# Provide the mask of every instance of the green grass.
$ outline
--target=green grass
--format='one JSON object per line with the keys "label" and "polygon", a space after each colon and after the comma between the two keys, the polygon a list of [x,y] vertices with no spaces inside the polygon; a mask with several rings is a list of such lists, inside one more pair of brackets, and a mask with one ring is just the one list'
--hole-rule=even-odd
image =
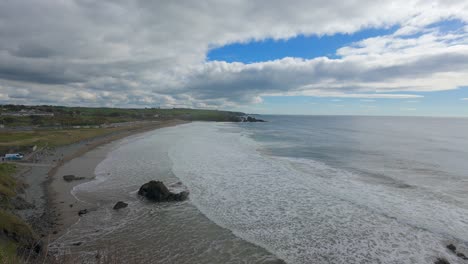
{"label": "green grass", "polygon": [[17,146],[29,146],[36,145],[40,147],[45,145],[52,146],[59,146],[74,143],[85,139],[107,134],[118,130],[121,128],[91,128],[87,129],[66,129],[62,130],[56,129],[25,131],[17,131],[0,133],[0,147]]}
{"label": "green grass", "polygon": [[9,241],[4,241],[0,240],[0,263],[3,264],[7,264],[20,263],[20,261],[18,261],[17,253],[17,244]]}
{"label": "green grass", "polygon": [[168,109],[151,108],[137,109],[107,108],[71,107],[55,106],[31,106],[9,105],[0,105],[0,112],[17,112],[21,110],[34,110],[44,112],[53,113],[54,117],[44,116],[24,116],[20,117],[4,116],[0,116],[0,122],[9,127],[32,126],[32,125],[42,127],[59,126],[98,125],[106,123],[113,123],[144,120],[169,119],[198,120],[199,121],[236,121],[236,117],[245,114],[237,112],[197,109],[178,108]]}
{"label": "green grass", "polygon": [[12,175],[14,174],[16,170],[16,166],[13,164],[7,164],[3,163],[5,164],[0,164],[0,200],[7,199],[12,197],[16,195],[15,188],[16,190],[16,181],[13,177]]}
{"label": "green grass", "polygon": [[9,236],[15,236],[19,240],[18,242],[25,245],[29,242],[37,238],[30,226],[17,216],[5,210],[0,209],[0,219],[3,219],[0,222],[0,230],[8,232]]}
{"label": "green grass", "polygon": [[37,240],[37,236],[32,229],[27,223],[17,216],[8,211],[10,207],[10,199],[16,196],[16,192],[17,182],[13,175],[16,171],[17,167],[13,164],[2,163],[0,166],[0,263],[20,263],[16,254],[16,248],[27,246]]}
{"label": "green grass", "polygon": [[23,263],[17,254],[17,248],[29,248],[34,242],[38,240],[37,236],[29,225],[20,218],[7,211],[0,209],[0,230],[2,230],[2,234],[0,234],[0,263],[6,263],[10,264],[17,263]]}

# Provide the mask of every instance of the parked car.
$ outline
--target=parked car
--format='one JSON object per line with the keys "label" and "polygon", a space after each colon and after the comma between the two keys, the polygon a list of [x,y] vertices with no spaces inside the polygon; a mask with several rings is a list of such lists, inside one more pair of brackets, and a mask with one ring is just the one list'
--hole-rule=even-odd
{"label": "parked car", "polygon": [[4,159],[7,160],[20,160],[24,158],[24,155],[20,153],[13,153],[11,154],[5,154],[5,155]]}

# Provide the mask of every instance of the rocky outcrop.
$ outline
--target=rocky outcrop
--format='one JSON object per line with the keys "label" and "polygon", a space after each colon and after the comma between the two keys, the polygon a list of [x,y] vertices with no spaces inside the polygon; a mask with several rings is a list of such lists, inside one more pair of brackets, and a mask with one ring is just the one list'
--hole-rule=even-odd
{"label": "rocky outcrop", "polygon": [[113,209],[116,210],[118,210],[124,208],[125,208],[129,205],[127,203],[120,201],[119,201],[114,205]]}
{"label": "rocky outcrop", "polygon": [[188,191],[184,191],[177,193],[172,192],[165,186],[163,182],[159,181],[151,181],[146,183],[139,188],[138,194],[152,201],[159,202],[182,201],[187,199],[189,194]]}
{"label": "rocky outcrop", "polygon": [[65,181],[69,182],[77,180],[82,180],[86,178],[82,177],[77,177],[74,175],[64,175],[63,178]]}
{"label": "rocky outcrop", "polygon": [[253,117],[249,116],[247,116],[244,120],[243,118],[243,122],[266,122],[266,121],[261,119],[257,119]]}
{"label": "rocky outcrop", "polygon": [[251,116],[245,115],[241,116],[235,116],[229,121],[236,122],[267,122],[267,121],[260,119],[255,118]]}

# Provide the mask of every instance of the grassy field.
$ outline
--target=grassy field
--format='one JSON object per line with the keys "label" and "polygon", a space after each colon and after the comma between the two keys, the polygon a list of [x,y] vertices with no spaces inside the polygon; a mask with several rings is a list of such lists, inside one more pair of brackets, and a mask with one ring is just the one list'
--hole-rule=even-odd
{"label": "grassy field", "polygon": [[35,130],[31,131],[12,131],[0,133],[0,148],[3,146],[29,146],[36,145],[40,147],[45,145],[52,146],[57,146],[69,144],[93,137],[107,134],[124,129],[122,128],[90,128],[88,129],[65,129],[61,130],[57,129]]}
{"label": "grassy field", "polygon": [[0,113],[17,113],[21,111],[34,111],[44,113],[52,113],[54,116],[2,116],[0,118],[0,124],[4,124],[7,127],[36,126],[70,126],[99,125],[107,123],[113,123],[148,120],[177,119],[195,121],[238,121],[238,117],[245,114],[238,112],[221,111],[215,110],[191,109],[178,108],[168,109],[151,108],[137,109],[107,108],[64,107],[60,106],[30,106],[8,105],[0,105]]}
{"label": "grassy field", "polygon": [[[14,152],[29,152],[29,147],[36,145],[40,147],[47,145],[51,147],[59,146],[73,143],[85,139],[107,134],[124,129],[128,129],[128,127],[115,127],[111,128],[102,125],[128,122],[136,123],[136,125],[150,121],[159,121],[175,119],[194,121],[229,121],[238,122],[243,113],[237,112],[195,109],[184,109],[180,108],[168,109],[151,108],[139,109],[104,108],[67,107],[57,106],[32,106],[10,105],[0,105],[0,124],[9,130],[0,130],[0,155],[5,153]],[[53,116],[38,116],[33,114],[35,113],[46,113],[53,114]],[[10,115],[13,113],[27,113],[31,115],[19,116]],[[93,128],[82,128],[84,127],[95,127]]]}

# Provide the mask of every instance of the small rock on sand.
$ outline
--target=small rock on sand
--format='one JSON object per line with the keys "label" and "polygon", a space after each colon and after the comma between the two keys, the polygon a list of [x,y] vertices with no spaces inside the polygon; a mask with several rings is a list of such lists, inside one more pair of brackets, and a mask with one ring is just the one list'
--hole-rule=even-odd
{"label": "small rock on sand", "polygon": [[116,210],[124,208],[125,208],[129,205],[127,203],[120,201],[119,201],[114,205],[113,209]]}
{"label": "small rock on sand", "polygon": [[69,182],[77,180],[82,180],[86,178],[82,177],[77,177],[74,175],[64,175],[63,178],[65,181]]}
{"label": "small rock on sand", "polygon": [[79,210],[78,215],[81,216],[88,213],[88,210],[86,209],[81,209],[83,210]]}

